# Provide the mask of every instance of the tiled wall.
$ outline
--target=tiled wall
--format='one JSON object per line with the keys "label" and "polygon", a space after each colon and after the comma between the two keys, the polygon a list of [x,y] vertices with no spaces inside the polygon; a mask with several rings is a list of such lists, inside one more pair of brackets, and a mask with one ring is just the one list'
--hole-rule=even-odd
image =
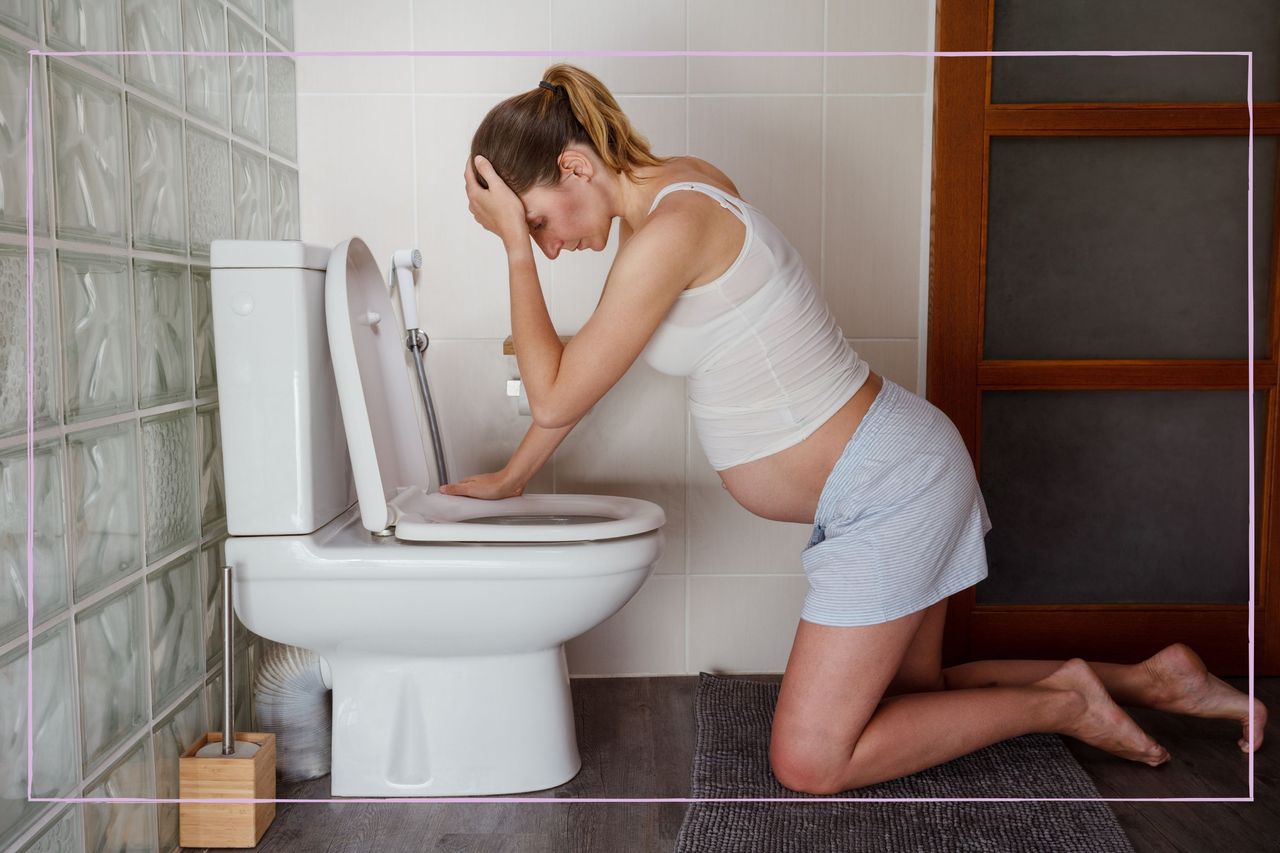
{"label": "tiled wall", "polygon": [[[0,850],[172,850],[178,841],[176,805],[35,805],[26,802],[27,636],[26,553],[26,152],[29,133],[34,143],[35,504],[34,789],[37,796],[176,797],[177,756],[202,730],[221,727],[219,566],[225,530],[210,308],[209,245],[214,238],[297,238],[299,228],[293,63],[287,58],[97,56],[36,58],[34,129],[27,126],[28,50],[291,50],[293,0],[7,0],[0,10],[0,499]],[[237,720],[246,729],[251,721],[248,682],[257,644],[242,629]]]}
{"label": "tiled wall", "polygon": [[[354,234],[364,237],[383,266],[393,249],[417,245],[426,257],[419,278],[420,316],[431,339],[427,367],[454,479],[504,466],[531,423],[505,395],[505,380],[517,376],[515,358],[501,355],[502,340],[511,333],[505,254],[468,213],[462,174],[473,131],[496,102],[536,86],[548,63],[571,60],[600,76],[660,154],[693,154],[722,167],[747,199],[777,223],[805,259],[850,343],[876,372],[922,393],[932,116],[932,61],[926,57],[831,58],[568,57],[571,50],[930,50],[933,43],[934,0],[655,0],[624,14],[599,0],[367,0],[356,18],[340,0],[313,0],[297,18],[298,50],[548,50],[550,57],[435,57],[299,58],[299,164],[306,204],[301,221],[303,239],[333,244]],[[783,670],[807,586],[798,559],[811,528],[755,517],[732,500],[707,462],[689,422],[683,379],[659,374],[639,360],[574,430],[527,488],[529,492],[607,493],[648,499],[666,509],[666,549],[653,574],[632,601],[609,621],[569,644],[569,667],[575,676]],[[548,309],[560,335],[576,333],[595,308],[616,248],[616,229],[605,251],[563,254],[554,264],[535,251]]]}

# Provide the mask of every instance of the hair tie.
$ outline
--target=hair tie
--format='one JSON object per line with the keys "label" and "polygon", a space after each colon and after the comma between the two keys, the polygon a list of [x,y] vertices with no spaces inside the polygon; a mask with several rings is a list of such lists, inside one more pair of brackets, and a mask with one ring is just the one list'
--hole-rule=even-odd
{"label": "hair tie", "polygon": [[552,84],[546,81],[540,81],[539,86],[558,94],[564,91],[564,87],[562,85]]}

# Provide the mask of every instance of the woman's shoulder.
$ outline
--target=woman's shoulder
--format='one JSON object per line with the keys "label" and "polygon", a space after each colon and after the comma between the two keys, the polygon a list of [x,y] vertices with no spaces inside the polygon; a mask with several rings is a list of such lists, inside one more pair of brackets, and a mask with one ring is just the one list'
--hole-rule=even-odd
{"label": "woman's shoulder", "polygon": [[662,185],[687,181],[696,181],[712,185],[736,197],[741,198],[739,190],[729,177],[721,170],[709,162],[693,156],[679,157],[672,171],[660,179]]}

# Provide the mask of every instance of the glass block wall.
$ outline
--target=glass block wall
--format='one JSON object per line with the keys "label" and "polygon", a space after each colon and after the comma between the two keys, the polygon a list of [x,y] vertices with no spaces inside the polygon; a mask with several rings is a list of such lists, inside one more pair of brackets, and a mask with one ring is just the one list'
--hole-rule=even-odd
{"label": "glass block wall", "polygon": [[[35,117],[27,124],[28,50],[270,51],[292,49],[292,0],[2,0],[0,9],[0,850],[173,850],[177,845],[177,806],[26,803],[27,651],[27,359],[27,143],[34,141],[34,546],[34,789],[39,796],[177,797],[177,756],[204,730],[221,728],[220,571],[225,524],[210,297],[209,247],[213,238],[298,239],[294,62],[288,57],[109,56],[37,57],[34,69]],[[252,728],[249,678],[257,641],[239,626],[237,728]]]}

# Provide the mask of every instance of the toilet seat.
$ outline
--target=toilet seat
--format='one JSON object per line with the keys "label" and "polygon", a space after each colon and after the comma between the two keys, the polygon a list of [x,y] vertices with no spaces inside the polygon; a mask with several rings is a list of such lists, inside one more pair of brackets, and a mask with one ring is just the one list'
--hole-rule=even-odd
{"label": "toilet seat", "polygon": [[395,538],[408,541],[564,542],[601,540],[641,534],[662,527],[665,522],[663,510],[650,502],[614,496],[558,494],[534,494],[489,501],[438,493],[427,493],[416,487],[405,488],[389,502],[397,511]]}
{"label": "toilet seat", "polygon": [[392,528],[396,539],[413,542],[571,542],[621,538],[660,529],[666,521],[662,508],[648,501],[614,496],[558,494],[525,495],[493,501],[429,491],[432,477],[414,408],[417,396],[409,380],[409,355],[382,275],[366,244],[356,236],[336,245],[329,258],[325,284],[325,314],[330,348],[362,524],[368,531],[380,533]]}

